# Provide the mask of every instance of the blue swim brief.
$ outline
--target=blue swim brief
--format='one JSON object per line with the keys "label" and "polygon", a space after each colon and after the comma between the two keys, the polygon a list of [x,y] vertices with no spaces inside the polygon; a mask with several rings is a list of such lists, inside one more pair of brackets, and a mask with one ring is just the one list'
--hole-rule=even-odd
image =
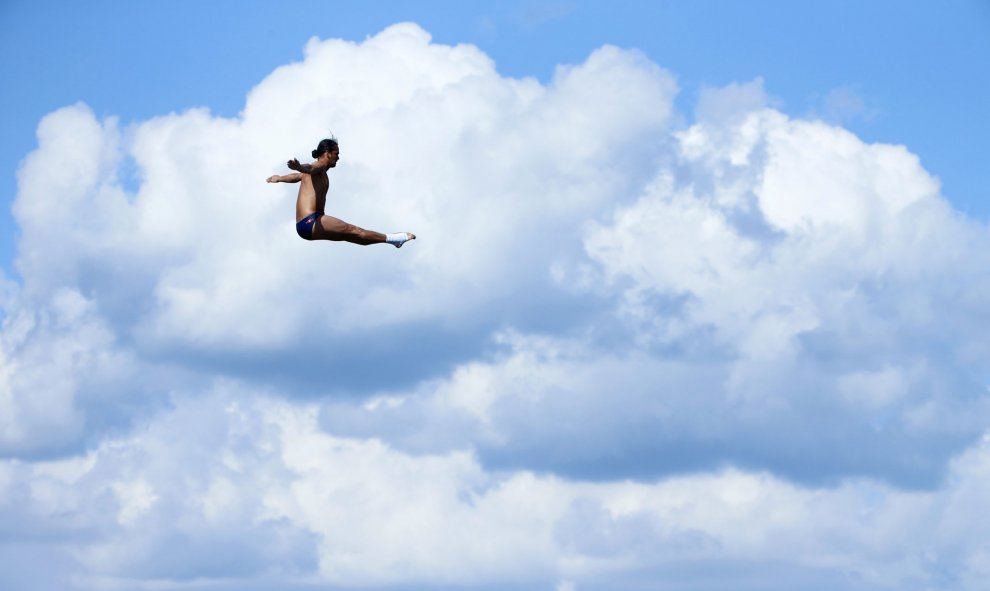
{"label": "blue swim brief", "polygon": [[313,228],[319,216],[316,212],[309,215],[297,222],[296,227],[298,235],[302,238],[308,240],[312,239]]}

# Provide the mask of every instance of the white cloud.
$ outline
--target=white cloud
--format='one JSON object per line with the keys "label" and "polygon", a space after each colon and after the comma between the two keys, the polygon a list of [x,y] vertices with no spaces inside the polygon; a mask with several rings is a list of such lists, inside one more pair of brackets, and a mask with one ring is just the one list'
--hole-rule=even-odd
{"label": "white cloud", "polygon": [[[670,121],[675,87],[671,77],[640,55],[605,47],[579,66],[562,68],[551,86],[499,77],[491,61],[474,47],[431,45],[422,29],[401,24],[360,45],[334,41],[309,43],[306,62],[280,68],[251,92],[241,119],[217,119],[200,109],[138,123],[123,139],[113,119],[102,124],[82,105],[49,115],[40,127],[41,145],[26,161],[16,208],[24,232],[18,264],[46,290],[74,279],[69,274],[88,264],[128,286],[99,285],[113,296],[142,280],[145,303],[133,328],[146,344],[218,349],[291,346],[301,332],[346,335],[405,322],[428,322],[474,314],[476,309],[515,296],[518,284],[544,281],[546,257],[572,252],[577,241],[559,240],[624,188],[631,150]],[[358,224],[389,230],[406,228],[418,232],[421,241],[400,255],[380,247],[359,252],[303,243],[285,228],[291,223],[291,187],[266,185],[262,179],[332,129],[342,139],[342,163],[330,197],[330,212]],[[82,222],[54,239],[42,229],[56,204],[68,190]],[[121,191],[115,165],[128,156],[136,161],[141,186],[134,196]],[[52,166],[66,150],[90,155],[90,160],[68,168]]]}
{"label": "white cloud", "polygon": [[[406,23],[359,43],[310,40],[304,61],[279,68],[250,92],[240,116],[225,120],[201,108],[122,126],[77,104],[52,113],[39,124],[39,147],[23,161],[17,200],[19,286],[4,281],[0,295],[0,508],[0,563],[19,565],[0,584],[17,589],[54,563],[53,586],[86,588],[493,585],[497,588],[602,589],[653,582],[661,571],[671,587],[718,588],[747,579],[753,588],[795,588],[828,581],[833,588],[978,588],[990,565],[979,519],[967,519],[986,492],[987,474],[985,359],[990,266],[987,229],[951,210],[937,182],[905,147],[867,144],[843,129],[777,112],[759,80],[702,92],[693,125],[677,125],[675,78],[639,53],[603,46],[581,64],[559,67],[551,83],[503,78],[477,47],[433,45],[424,30]],[[402,249],[303,242],[292,232],[292,188],[263,181],[332,130],[341,140],[342,160],[332,177],[328,212],[366,227],[417,232],[419,240]]]}
{"label": "white cloud", "polygon": [[[72,543],[70,555],[84,576],[76,582],[83,588],[113,587],[152,588],[164,581],[191,584],[198,577],[223,574],[217,588],[235,588],[249,580],[321,583],[330,586],[522,584],[604,589],[622,573],[705,565],[715,586],[728,584],[733,572],[718,573],[720,565],[751,562],[754,581],[769,575],[772,563],[793,565],[794,573],[761,588],[785,589],[825,572],[849,583],[865,581],[863,588],[910,588],[935,584],[957,589],[979,589],[987,547],[978,510],[990,481],[988,439],[978,443],[953,461],[945,487],[937,491],[907,492],[868,480],[850,480],[835,488],[802,488],[766,473],[729,470],[653,481],[581,482],[525,472],[487,472],[470,453],[407,455],[377,440],[339,437],[318,428],[315,407],[275,401],[232,383],[198,396],[177,399],[175,408],[124,439],[107,440],[87,456],[29,466],[8,460],[0,465],[0,510],[11,523]],[[176,442],[175,428],[188,424],[187,437]]]}
{"label": "white cloud", "polygon": [[4,329],[0,337],[0,432],[0,451],[7,454],[64,452],[66,447],[72,448],[85,431],[86,404],[97,406],[141,393],[133,390],[139,364],[131,352],[117,349],[113,331],[95,310],[96,306],[77,291],[67,288],[54,291],[45,305],[34,309],[14,308],[15,312],[4,319]]}

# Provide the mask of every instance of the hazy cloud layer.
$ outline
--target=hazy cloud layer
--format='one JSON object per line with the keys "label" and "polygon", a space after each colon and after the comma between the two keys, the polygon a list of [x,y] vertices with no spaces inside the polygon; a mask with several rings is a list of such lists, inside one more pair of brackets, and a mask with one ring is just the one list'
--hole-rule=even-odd
{"label": "hazy cloud layer", "polygon": [[[986,385],[990,284],[988,229],[954,211],[916,157],[902,146],[867,144],[837,126],[782,114],[757,80],[704,90],[690,123],[674,110],[675,78],[637,52],[604,46],[578,65],[560,67],[550,84],[503,78],[477,47],[433,45],[425,31],[407,23],[359,43],[311,40],[303,61],[279,68],[252,90],[235,120],[193,110],[124,126],[79,104],[49,114],[38,126],[39,145],[19,170],[17,281],[0,284],[0,562],[2,587],[157,588],[461,587],[580,589],[844,588],[978,588],[990,569],[979,509],[990,484]],[[421,238],[401,249],[301,242],[291,228],[295,186],[263,182],[332,131],[341,141],[341,163],[332,175],[328,212],[374,230],[416,232]]]}

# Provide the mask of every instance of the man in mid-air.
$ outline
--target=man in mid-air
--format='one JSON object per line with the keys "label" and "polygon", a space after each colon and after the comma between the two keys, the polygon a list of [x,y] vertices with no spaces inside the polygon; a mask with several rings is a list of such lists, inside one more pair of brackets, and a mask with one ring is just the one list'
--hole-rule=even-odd
{"label": "man in mid-air", "polygon": [[329,186],[327,170],[335,167],[339,159],[339,145],[335,139],[323,139],[311,154],[316,160],[310,164],[301,164],[295,158],[286,163],[290,169],[298,171],[294,174],[269,176],[267,182],[301,183],[298,193],[296,208],[296,229],[300,237],[307,240],[321,240],[344,241],[362,245],[386,243],[401,247],[405,242],[417,238],[414,234],[406,232],[387,234],[366,230],[325,214],[326,198]]}

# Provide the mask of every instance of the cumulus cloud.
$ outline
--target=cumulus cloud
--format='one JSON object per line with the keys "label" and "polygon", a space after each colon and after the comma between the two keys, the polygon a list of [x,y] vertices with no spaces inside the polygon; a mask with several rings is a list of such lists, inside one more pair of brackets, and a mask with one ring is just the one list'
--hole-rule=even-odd
{"label": "cumulus cloud", "polygon": [[[802,488],[770,474],[727,469],[651,482],[578,482],[526,471],[488,472],[470,452],[407,455],[378,440],[335,436],[318,427],[317,407],[272,399],[242,384],[218,383],[206,394],[176,401],[175,407],[124,438],[107,440],[85,455],[72,459],[24,464],[9,460],[0,464],[0,508],[8,535],[45,536],[58,557],[86,574],[75,581],[83,588],[152,588],[163,580],[188,587],[210,577],[214,588],[319,584],[319,588],[409,585],[493,585],[509,588],[568,586],[602,590],[637,573],[711,573],[697,584],[657,581],[659,587],[723,588],[731,582],[741,588],[783,588],[829,581],[847,588],[879,589],[937,585],[977,589],[985,573],[986,542],[970,511],[985,495],[990,477],[990,449],[985,439],[950,464],[950,483],[938,491],[908,492],[863,479],[824,489]],[[780,563],[792,569],[787,578],[775,581]],[[733,570],[747,564],[746,584]],[[187,434],[177,442],[176,429]]]}
{"label": "cumulus cloud", "polygon": [[[676,78],[636,51],[601,47],[580,64],[559,67],[550,83],[502,77],[477,47],[435,45],[420,27],[404,23],[359,43],[313,39],[300,62],[278,68],[248,94],[242,113],[228,120],[200,108],[123,126],[81,104],[57,110],[38,124],[39,147],[23,161],[14,213],[21,230],[16,264],[22,281],[0,285],[0,510],[4,588],[30,588],[38,579],[76,588],[303,588],[477,586],[560,589],[665,588],[978,588],[989,563],[978,520],[967,519],[987,487],[986,321],[990,291],[987,228],[953,211],[935,180],[906,147],[865,143],[841,128],[776,111],[760,80],[703,90],[690,125],[674,109]],[[292,186],[263,183],[331,131],[341,139],[341,164],[332,173],[328,212],[366,228],[415,231],[420,239],[402,249],[303,242],[292,231]]]}
{"label": "cumulus cloud", "polygon": [[[395,421],[445,427],[432,444],[449,443],[446,429],[456,428],[497,465],[530,466],[592,478],[673,473],[729,463],[773,470],[805,482],[824,482],[850,475],[868,475],[910,486],[934,486],[947,461],[985,431],[986,387],[972,373],[985,346],[981,331],[965,329],[966,320],[983,314],[972,307],[974,294],[986,289],[985,228],[956,215],[938,195],[937,181],[902,147],[865,144],[845,131],[759,108],[743,116],[710,117],[675,133],[673,164],[660,169],[634,200],[614,205],[606,219],[587,225],[583,241],[588,260],[556,269],[563,287],[614,297],[614,315],[587,323],[593,334],[555,339],[525,335],[508,339],[510,350],[497,359],[474,362],[408,398],[408,403],[346,413],[328,423],[357,432],[366,424],[372,433]],[[416,429],[386,431],[413,447],[430,444]],[[732,86],[725,97],[707,96],[716,104],[731,104],[740,91]]]}

